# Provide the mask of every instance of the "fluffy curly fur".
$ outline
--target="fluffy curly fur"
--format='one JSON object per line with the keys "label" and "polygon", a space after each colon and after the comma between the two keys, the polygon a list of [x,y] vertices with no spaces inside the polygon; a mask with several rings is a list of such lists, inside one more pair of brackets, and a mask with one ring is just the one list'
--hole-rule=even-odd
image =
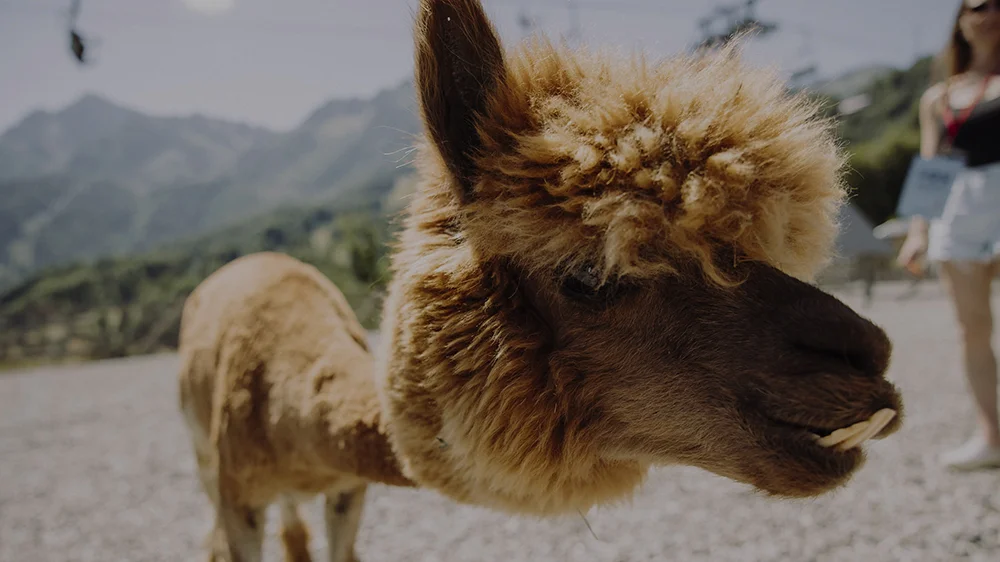
{"label": "fluffy curly fur", "polygon": [[827,123],[816,118],[814,108],[804,98],[791,96],[772,75],[743,67],[733,48],[700,59],[678,58],[656,63],[569,50],[538,41],[511,57],[505,81],[508,86],[490,100],[480,131],[484,138],[474,205],[467,208],[468,228],[490,233],[487,254],[510,256],[543,269],[595,263],[608,275],[657,276],[669,271],[678,258],[695,257],[713,282],[732,283],[714,265],[714,255],[727,246],[751,259],[762,260],[800,278],[810,278],[826,263],[837,230],[836,217],[845,192],[838,176],[842,163]]}

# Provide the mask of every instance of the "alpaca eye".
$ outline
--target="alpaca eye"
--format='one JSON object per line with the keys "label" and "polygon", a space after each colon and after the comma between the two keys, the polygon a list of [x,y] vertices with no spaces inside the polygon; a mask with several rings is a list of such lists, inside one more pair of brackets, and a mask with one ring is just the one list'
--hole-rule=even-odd
{"label": "alpaca eye", "polygon": [[573,272],[564,279],[562,289],[563,294],[571,298],[582,300],[596,297],[602,286],[600,278],[595,268],[588,265]]}

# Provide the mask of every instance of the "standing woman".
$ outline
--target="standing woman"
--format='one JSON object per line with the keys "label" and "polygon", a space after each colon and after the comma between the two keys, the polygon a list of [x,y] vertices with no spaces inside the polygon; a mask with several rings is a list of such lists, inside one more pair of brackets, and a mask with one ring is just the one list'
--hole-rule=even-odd
{"label": "standing woman", "polygon": [[949,44],[943,54],[947,77],[926,91],[920,102],[921,155],[926,158],[948,153],[963,154],[967,165],[955,180],[942,216],[930,221],[914,216],[898,262],[912,271],[923,255],[938,264],[943,284],[952,301],[960,330],[963,352],[963,367],[978,415],[978,432],[971,440],[942,456],[943,464],[958,470],[1000,466],[1000,424],[998,420],[998,386],[997,361],[992,348],[993,321],[990,303],[991,285],[1000,256],[1000,0],[963,0],[958,12]]}

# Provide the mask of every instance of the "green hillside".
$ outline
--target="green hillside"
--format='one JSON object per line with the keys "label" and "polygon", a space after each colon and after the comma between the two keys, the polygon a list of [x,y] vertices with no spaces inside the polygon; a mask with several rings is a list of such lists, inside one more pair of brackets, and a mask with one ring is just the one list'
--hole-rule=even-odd
{"label": "green hillside", "polygon": [[919,133],[918,110],[919,99],[931,82],[932,59],[925,56],[908,69],[882,71],[862,89],[840,98],[829,98],[831,108],[836,106],[837,102],[850,97],[865,96],[868,105],[860,110],[846,115],[836,114],[839,135],[850,156],[847,180],[852,190],[852,202],[876,225],[892,217],[910,161],[919,151]]}
{"label": "green hillside", "polygon": [[284,252],[316,266],[341,289],[365,326],[374,327],[379,319],[379,302],[387,277],[386,243],[392,234],[391,200],[361,207],[347,207],[334,205],[287,208],[247,221],[208,236],[193,238],[155,251],[131,257],[107,258],[48,270],[22,282],[0,296],[0,364],[15,365],[28,362],[115,357],[149,353],[175,347],[181,308],[188,293],[210,273],[241,255],[266,250]]}

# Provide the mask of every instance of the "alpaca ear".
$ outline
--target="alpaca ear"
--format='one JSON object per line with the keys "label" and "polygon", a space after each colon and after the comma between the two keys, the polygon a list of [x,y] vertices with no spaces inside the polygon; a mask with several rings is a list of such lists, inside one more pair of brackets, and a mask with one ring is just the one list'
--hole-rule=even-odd
{"label": "alpaca ear", "polygon": [[416,26],[416,86],[423,120],[430,139],[440,153],[454,178],[460,200],[467,201],[471,194],[475,168],[473,158],[482,147],[482,140],[477,130],[477,122],[486,112],[489,97],[501,83],[506,72],[503,54],[499,38],[478,0],[420,0]]}

